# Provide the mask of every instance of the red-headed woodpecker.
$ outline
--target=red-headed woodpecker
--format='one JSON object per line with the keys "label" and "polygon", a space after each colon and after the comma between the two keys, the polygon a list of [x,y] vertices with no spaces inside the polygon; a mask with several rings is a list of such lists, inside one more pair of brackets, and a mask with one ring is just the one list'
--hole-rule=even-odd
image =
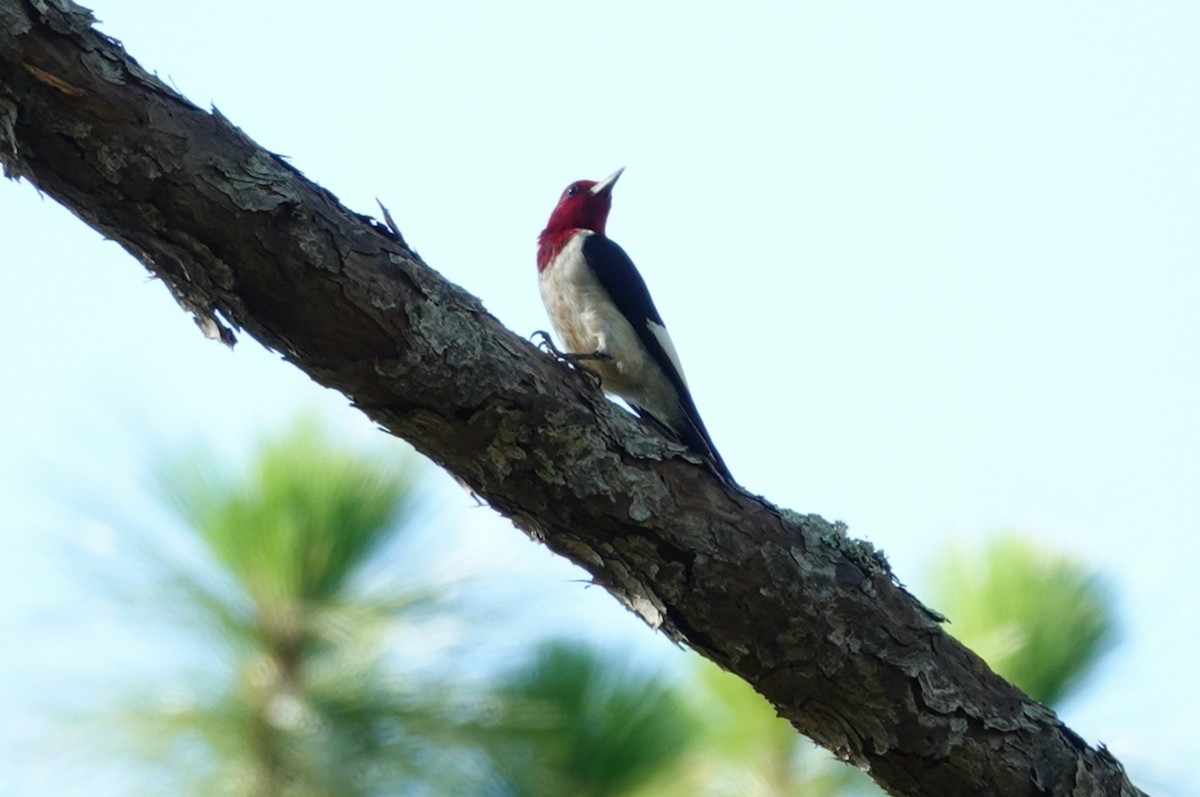
{"label": "red-headed woodpecker", "polygon": [[537,260],[541,293],[553,327],[567,351],[562,357],[573,362],[588,361],[587,367],[598,375],[603,389],[624,399],[642,416],[674,433],[685,445],[707,459],[724,478],[733,479],[708,434],[689,391],[675,347],[652,300],[645,282],[624,250],[604,235],[613,186],[622,173],[622,168],[601,182],[580,180],[566,187],[540,236]]}

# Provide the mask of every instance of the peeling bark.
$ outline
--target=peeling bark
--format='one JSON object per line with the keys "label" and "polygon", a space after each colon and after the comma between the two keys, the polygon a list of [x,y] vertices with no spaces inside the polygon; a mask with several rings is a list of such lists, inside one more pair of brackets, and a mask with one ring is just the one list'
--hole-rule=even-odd
{"label": "peeling bark", "polygon": [[275,350],[318,382],[345,394],[367,415],[450,471],[533,538],[577,563],[646,622],[747,680],[802,732],[867,772],[890,793],[908,795],[1139,795],[1108,751],[1089,747],[1050,712],[992,673],[981,660],[944,633],[934,616],[900,586],[881,555],[818,516],[794,514],[724,484],[683,448],[656,437],[604,398],[586,381],[501,326],[472,295],[437,275],[391,230],[349,210],[277,156],[261,148],[217,112],[199,109],[142,68],[114,41],[92,29],[90,13],[66,0],[0,0],[0,160],[8,176],[27,180],[123,247],[164,283],[207,335],[232,344],[242,331]]}

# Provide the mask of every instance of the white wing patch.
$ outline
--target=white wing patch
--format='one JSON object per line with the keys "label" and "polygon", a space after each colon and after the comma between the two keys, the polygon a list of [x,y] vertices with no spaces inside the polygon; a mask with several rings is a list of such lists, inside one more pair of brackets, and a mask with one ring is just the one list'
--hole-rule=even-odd
{"label": "white wing patch", "polygon": [[678,375],[686,388],[687,382],[679,357],[668,332],[665,327],[652,321],[647,321],[647,326],[664,350]]}

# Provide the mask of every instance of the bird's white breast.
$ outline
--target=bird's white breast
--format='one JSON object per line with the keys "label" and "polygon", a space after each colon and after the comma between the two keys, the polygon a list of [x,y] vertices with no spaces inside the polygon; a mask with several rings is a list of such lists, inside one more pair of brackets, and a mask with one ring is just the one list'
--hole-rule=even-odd
{"label": "bird's white breast", "polygon": [[[540,273],[541,294],[553,327],[566,351],[573,353],[607,352],[613,358],[609,362],[589,361],[583,364],[601,375],[603,388],[650,412],[667,424],[674,423],[680,411],[675,391],[647,350],[628,319],[618,309],[587,263],[582,250],[583,243],[593,232],[582,230],[571,237],[559,252]],[[675,349],[664,327],[647,321],[648,327],[660,341],[682,377]]]}

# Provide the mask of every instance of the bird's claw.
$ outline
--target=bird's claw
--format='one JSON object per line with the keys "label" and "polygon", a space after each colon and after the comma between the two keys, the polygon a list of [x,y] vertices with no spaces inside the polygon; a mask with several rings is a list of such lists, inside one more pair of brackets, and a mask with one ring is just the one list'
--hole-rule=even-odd
{"label": "bird's claw", "polygon": [[537,348],[548,352],[556,357],[561,359],[563,355],[554,344],[552,339],[549,333],[543,330],[536,330],[531,334],[530,339],[535,342]]}
{"label": "bird's claw", "polygon": [[597,390],[601,389],[603,380],[600,374],[593,370],[576,362],[572,364],[575,370],[582,374],[592,385]]}

